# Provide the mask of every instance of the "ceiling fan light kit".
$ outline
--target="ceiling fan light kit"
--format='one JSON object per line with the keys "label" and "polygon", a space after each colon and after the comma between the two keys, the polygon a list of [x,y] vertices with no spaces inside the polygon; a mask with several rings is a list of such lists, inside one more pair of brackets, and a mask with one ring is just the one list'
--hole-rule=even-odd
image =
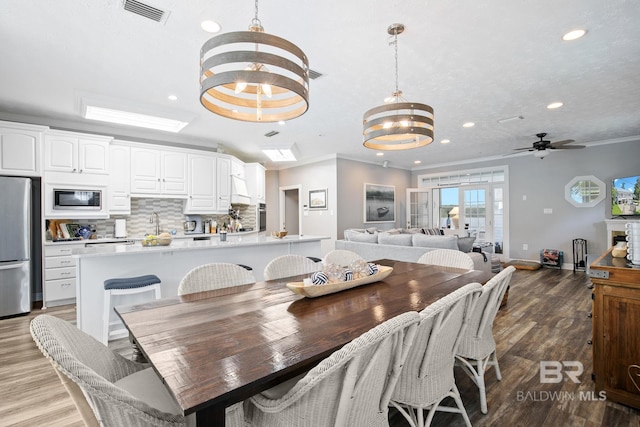
{"label": "ceiling fan light kit", "polygon": [[241,31],[222,34],[209,39],[201,48],[200,59],[200,101],[207,110],[224,117],[249,122],[275,122],[293,119],[302,115],[309,109],[309,68],[308,59],[304,52],[294,44],[280,37],[265,33],[258,16],[258,1],[255,0],[255,16],[248,31]]}
{"label": "ceiling fan light kit", "polygon": [[370,109],[363,114],[363,145],[370,149],[390,151],[411,149],[425,146],[433,142],[434,123],[433,118],[434,112],[431,106],[424,104],[405,101],[402,97],[402,92],[398,87],[398,49],[397,36],[404,31],[404,25],[396,23],[388,26],[387,33],[394,36],[395,58],[395,90],[388,99],[390,102]]}

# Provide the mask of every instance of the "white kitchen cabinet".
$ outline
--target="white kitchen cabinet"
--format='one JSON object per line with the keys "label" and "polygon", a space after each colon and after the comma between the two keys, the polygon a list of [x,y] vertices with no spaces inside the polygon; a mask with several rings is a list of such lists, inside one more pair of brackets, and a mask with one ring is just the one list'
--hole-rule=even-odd
{"label": "white kitchen cabinet", "polygon": [[231,206],[230,204],[231,188],[231,159],[228,157],[218,156],[216,160],[216,179],[217,201],[217,211],[226,213]]}
{"label": "white kitchen cabinet", "polygon": [[41,176],[40,163],[41,144],[43,132],[48,128],[40,126],[26,125],[18,123],[0,121],[0,175],[7,175],[32,176]]}
{"label": "white kitchen cabinet", "polygon": [[258,163],[247,163],[245,166],[245,177],[249,194],[251,197],[251,204],[257,205],[256,204],[265,202],[265,195],[266,183],[265,185],[266,170],[264,166]]}
{"label": "white kitchen cabinet", "polygon": [[245,163],[240,160],[234,157],[231,160],[231,172],[230,170],[231,175],[235,176],[242,179],[245,179]]}
{"label": "white kitchen cabinet", "polygon": [[112,138],[100,136],[60,131],[48,131],[45,136],[45,162],[44,166],[45,172],[60,172],[79,176],[71,179],[82,182],[85,178],[79,175],[109,175],[109,143]]}
{"label": "white kitchen cabinet", "polygon": [[217,159],[215,155],[199,154],[188,154],[188,160],[189,182],[189,194],[185,203],[184,214],[210,214],[217,211],[216,182],[216,167]]}
{"label": "white kitchen cabinet", "polygon": [[131,194],[137,196],[166,196],[187,197],[187,187],[188,183],[187,176],[187,152],[164,150],[153,148],[131,147]]}
{"label": "white kitchen cabinet", "polygon": [[84,243],[78,244],[63,243],[58,246],[46,245],[44,249],[44,269],[43,304],[44,308],[49,307],[75,303],[76,293],[76,259],[70,255],[74,249],[84,247]]}
{"label": "white kitchen cabinet", "polygon": [[131,183],[130,174],[130,147],[125,145],[118,145],[114,144],[110,146],[110,162],[111,168],[109,192],[108,210],[109,214],[131,214],[131,204],[130,187]]}

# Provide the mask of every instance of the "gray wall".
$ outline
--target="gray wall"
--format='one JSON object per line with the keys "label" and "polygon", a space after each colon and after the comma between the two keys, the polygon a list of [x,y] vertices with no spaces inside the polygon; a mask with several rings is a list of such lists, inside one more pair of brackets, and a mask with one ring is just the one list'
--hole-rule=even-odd
{"label": "gray wall", "polygon": [[[498,165],[509,165],[509,199],[510,257],[515,259],[539,260],[539,249],[550,248],[564,250],[564,263],[572,263],[572,241],[576,238],[583,238],[587,240],[589,254],[597,256],[608,249],[605,219],[610,218],[610,187],[612,178],[640,174],[640,140],[636,141],[595,146],[580,150],[555,151],[543,159],[538,159],[530,155],[521,157],[507,157],[493,161],[416,171],[412,173],[412,185],[417,185],[417,175],[439,172],[470,169]],[[601,202],[592,208],[583,208],[575,207],[564,199],[565,186],[573,177],[592,174],[607,185],[607,197]],[[552,214],[543,214],[544,208],[552,208]],[[521,249],[526,242],[528,250]]]}
{"label": "gray wall", "polygon": [[[343,230],[351,228],[358,228],[377,227],[383,229],[387,229],[405,227],[406,221],[406,189],[411,187],[411,175],[409,171],[389,167],[384,169],[382,166],[338,158],[337,163],[338,201],[337,199],[338,208],[337,223],[338,239],[343,239]],[[396,204],[395,223],[364,223],[364,187],[365,183],[388,185],[395,185],[395,198]]]}
{"label": "gray wall", "polygon": [[[269,182],[272,178],[272,174],[267,174],[268,217],[267,221],[268,227],[272,222],[271,215],[275,216],[276,220],[275,224],[281,223],[279,216],[279,188],[300,185],[299,198],[301,225],[301,233],[307,235],[316,235],[327,236],[332,239],[322,241],[322,247],[323,255],[330,250],[334,249],[336,236],[338,209],[336,190],[337,186],[336,159],[327,159],[313,164],[283,169],[278,172],[277,183]],[[303,206],[309,204],[309,190],[322,189],[327,189],[327,210],[305,210]],[[268,231],[272,231],[276,228],[268,228]]]}

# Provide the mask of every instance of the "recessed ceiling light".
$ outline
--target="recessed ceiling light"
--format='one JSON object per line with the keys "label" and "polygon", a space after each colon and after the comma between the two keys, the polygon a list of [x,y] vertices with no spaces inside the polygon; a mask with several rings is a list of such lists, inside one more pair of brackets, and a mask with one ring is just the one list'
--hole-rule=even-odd
{"label": "recessed ceiling light", "polygon": [[179,98],[175,95],[170,95],[169,94],[168,99],[172,101],[175,101]]}
{"label": "recessed ceiling light", "polygon": [[471,122],[467,122],[463,124],[463,127],[467,128],[475,126],[475,123]]}
{"label": "recessed ceiling light", "polygon": [[451,141],[448,139],[444,139],[440,141],[442,144],[447,144]]}
{"label": "recessed ceiling light", "polygon": [[554,102],[547,105],[548,110],[549,109],[555,109],[559,108],[563,106],[563,103],[561,102]]}
{"label": "recessed ceiling light", "polygon": [[282,120],[277,122],[279,123],[277,124],[281,125],[285,125],[286,122]]}
{"label": "recessed ceiling light", "polygon": [[576,30],[574,30],[567,33],[562,36],[563,41],[570,41],[575,40],[582,37],[586,34],[586,30],[580,29]]}
{"label": "recessed ceiling light", "polygon": [[414,164],[421,164],[421,160],[416,160],[415,159]]}
{"label": "recessed ceiling light", "polygon": [[206,20],[201,23],[201,28],[205,31],[209,33],[216,33],[220,31],[221,30],[221,26],[216,22],[211,20]]}
{"label": "recessed ceiling light", "polygon": [[383,152],[380,152],[376,153],[376,157],[377,156],[381,157],[385,155],[384,154]]}

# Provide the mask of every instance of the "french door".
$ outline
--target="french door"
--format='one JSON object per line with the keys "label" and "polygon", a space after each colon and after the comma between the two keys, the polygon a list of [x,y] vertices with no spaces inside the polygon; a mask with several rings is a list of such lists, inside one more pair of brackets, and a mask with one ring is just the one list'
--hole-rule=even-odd
{"label": "french door", "polygon": [[406,190],[407,196],[406,198],[408,205],[406,210],[407,214],[406,222],[407,224],[406,228],[431,228],[430,214],[430,206],[429,202],[431,194],[431,189],[427,188],[410,188]]}

